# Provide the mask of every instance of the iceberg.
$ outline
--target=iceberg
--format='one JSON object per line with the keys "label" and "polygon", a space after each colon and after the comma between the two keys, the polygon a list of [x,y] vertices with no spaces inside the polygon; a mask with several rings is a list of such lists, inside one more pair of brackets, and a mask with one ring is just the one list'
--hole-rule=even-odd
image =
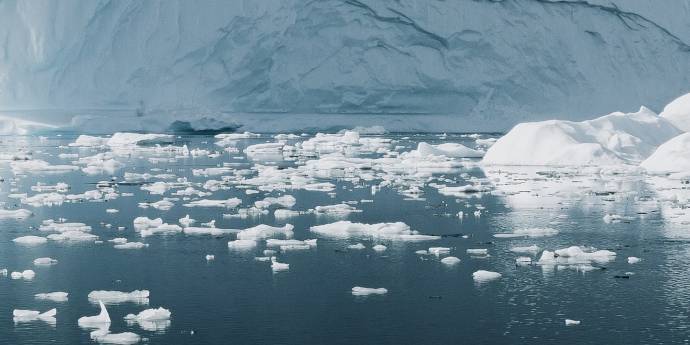
{"label": "iceberg", "polygon": [[658,146],[681,133],[677,128],[668,121],[643,106],[637,113],[626,113],[617,112],[592,120],[577,122],[556,120],[522,123],[517,125],[488,149],[482,161],[486,165],[589,166],[605,166],[625,164],[636,165],[651,155]]}
{"label": "iceberg", "polygon": [[503,276],[499,273],[490,271],[482,270],[478,270],[473,273],[472,276],[475,282],[485,282],[495,280],[500,278]]}
{"label": "iceberg", "polygon": [[677,98],[665,106],[663,110],[660,114],[661,117],[667,120],[684,132],[690,132],[690,92]]}
{"label": "iceberg", "polygon": [[684,133],[669,140],[661,145],[645,160],[639,165],[648,172],[655,174],[660,174],[680,172],[690,172],[690,140],[690,133]]}

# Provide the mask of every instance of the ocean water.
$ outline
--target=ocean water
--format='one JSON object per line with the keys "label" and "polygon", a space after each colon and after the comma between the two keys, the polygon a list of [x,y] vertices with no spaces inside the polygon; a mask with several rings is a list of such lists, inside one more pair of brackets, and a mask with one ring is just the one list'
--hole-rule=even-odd
{"label": "ocean water", "polygon": [[[480,167],[475,159],[460,160],[463,167],[434,174],[399,173],[397,182],[371,190],[383,180],[350,178],[370,171],[346,171],[315,179],[336,185],[331,192],[300,190],[270,190],[248,195],[240,182],[204,198],[217,199],[240,198],[244,208],[265,197],[289,194],[297,199],[293,210],[302,211],[348,201],[361,211],[344,216],[306,214],[278,220],[271,214],[229,219],[234,210],[221,208],[187,208],[180,199],[169,211],[138,207],[140,202],[153,202],[172,195],[154,195],[140,188],[148,183],[116,183],[117,199],[70,202],[52,206],[29,206],[10,194],[37,194],[30,186],[63,182],[70,185],[69,195],[95,189],[98,181],[122,182],[124,172],[171,174],[199,185],[218,176],[194,176],[193,169],[215,167],[227,163],[237,171],[267,164],[289,169],[315,157],[294,160],[275,157],[253,161],[242,153],[247,145],[274,141],[269,134],[234,142],[238,152],[224,152],[212,136],[176,136],[173,145],[223,152],[219,157],[153,159],[143,152],[115,157],[125,165],[112,172],[90,175],[80,170],[58,174],[35,171],[15,175],[8,160],[0,163],[0,201],[5,209],[26,208],[34,213],[27,220],[0,219],[0,267],[14,272],[32,268],[37,274],[31,281],[0,276],[0,344],[79,344],[96,343],[77,323],[78,317],[98,314],[99,309],[86,298],[93,290],[150,290],[149,305],[126,303],[108,305],[112,333],[135,332],[148,344],[436,344],[451,343],[672,344],[689,342],[688,316],[690,312],[690,236],[686,225],[671,218],[660,197],[659,183],[637,174],[592,174],[587,171],[538,169],[510,171]],[[287,271],[273,273],[269,263],[254,260],[265,248],[263,242],[250,251],[231,251],[226,243],[235,236],[189,236],[182,233],[144,237],[132,229],[135,216],[159,217],[171,224],[188,214],[200,223],[215,220],[218,228],[243,229],[260,224],[276,225],[293,224],[296,239],[319,239],[315,248],[277,254],[279,261],[291,264]],[[321,236],[310,232],[308,227],[340,220],[365,223],[403,222],[423,234],[442,235],[437,241],[411,242],[362,237],[344,239]],[[2,137],[0,145],[1,153],[25,153],[53,164],[69,164],[77,158],[58,158],[61,152],[87,157],[107,149],[66,147],[77,138],[73,133],[40,137]],[[614,260],[583,265],[516,265],[512,247],[532,245],[549,250],[578,246],[610,250],[617,254]],[[46,219],[88,223],[104,243],[85,242],[67,243],[53,241],[35,246],[18,245],[11,240],[24,235],[48,235],[36,229]],[[386,134],[399,152],[413,150],[421,140],[429,143],[458,142],[474,147],[476,136]],[[161,306],[172,312],[170,324],[152,332],[124,322],[124,315]],[[12,309],[47,310],[58,308],[55,325],[39,321],[14,323]],[[462,185],[479,183],[489,188],[484,192],[454,196],[442,195],[434,184]],[[438,257],[414,253],[434,246],[448,247],[461,262],[453,266],[443,265]],[[554,236],[497,238],[492,235],[534,227],[558,230]],[[132,250],[115,249],[107,240],[118,237],[148,243],[149,247]],[[36,301],[34,293],[68,291],[68,302]],[[384,287],[389,291],[385,295],[353,296],[353,286]],[[502,273],[501,279],[476,283],[471,274],[479,269]],[[40,257],[57,258],[57,265],[35,267],[31,261]],[[489,255],[476,257],[465,252],[474,248],[487,248]],[[605,222],[606,214],[624,215],[621,222]],[[353,251],[346,246],[361,242],[367,249]],[[413,196],[403,193],[411,185],[421,186]],[[580,326],[565,326],[565,319],[581,320]],[[378,253],[370,247],[383,243],[389,249]],[[642,259],[637,265],[626,262],[631,255]],[[382,153],[364,153],[360,157],[377,157]],[[214,254],[216,260],[206,261],[205,255]],[[526,255],[537,261],[540,254]]]}

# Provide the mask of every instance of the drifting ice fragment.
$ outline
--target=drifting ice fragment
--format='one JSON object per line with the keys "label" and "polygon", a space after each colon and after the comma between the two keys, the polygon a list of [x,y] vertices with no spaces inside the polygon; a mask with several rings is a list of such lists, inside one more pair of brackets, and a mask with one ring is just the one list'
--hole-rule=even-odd
{"label": "drifting ice fragment", "polygon": [[354,286],[351,291],[352,295],[359,296],[365,296],[374,294],[377,295],[382,295],[387,293],[389,291],[385,288],[368,288],[366,287]]}
{"label": "drifting ice fragment", "polygon": [[35,299],[40,300],[48,300],[56,302],[66,302],[68,299],[68,293],[66,292],[52,292],[50,293],[39,293],[34,295]]}
{"label": "drifting ice fragment", "polygon": [[502,275],[500,273],[489,271],[483,270],[479,270],[475,272],[472,274],[473,278],[476,282],[484,282],[493,280],[501,278]]}
{"label": "drifting ice fragment", "polygon": [[100,308],[100,313],[95,316],[85,316],[78,319],[78,325],[83,328],[107,328],[111,322],[111,320],[107,310],[103,302],[102,301],[98,301]]}
{"label": "drifting ice fragment", "polygon": [[93,291],[88,294],[88,300],[92,303],[119,304],[129,302],[140,304],[149,304],[149,290],[135,290],[131,292],[112,291],[96,290],[98,291]]}
{"label": "drifting ice fragment", "polygon": [[56,322],[55,315],[56,317],[57,310],[54,308],[42,313],[38,311],[17,309],[13,310],[13,321],[16,323],[25,322],[29,322],[33,321],[38,320],[53,324]]}

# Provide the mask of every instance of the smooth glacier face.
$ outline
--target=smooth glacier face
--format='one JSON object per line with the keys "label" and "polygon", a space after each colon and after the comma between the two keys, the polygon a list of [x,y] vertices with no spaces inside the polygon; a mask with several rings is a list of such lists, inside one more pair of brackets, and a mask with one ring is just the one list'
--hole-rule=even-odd
{"label": "smooth glacier face", "polygon": [[[502,130],[526,119],[563,118],[575,119],[619,109],[628,110],[643,104],[656,108],[688,90],[690,75],[690,50],[683,38],[689,35],[687,0],[656,6],[640,1],[596,1],[456,1],[252,1],[248,2],[128,1],[104,2],[77,0],[55,2],[14,0],[0,2],[0,102],[4,108],[127,109],[130,114],[168,109],[167,118],[202,111],[306,113],[390,113],[451,114],[457,129]],[[423,127],[424,123],[412,121],[406,127]]]}

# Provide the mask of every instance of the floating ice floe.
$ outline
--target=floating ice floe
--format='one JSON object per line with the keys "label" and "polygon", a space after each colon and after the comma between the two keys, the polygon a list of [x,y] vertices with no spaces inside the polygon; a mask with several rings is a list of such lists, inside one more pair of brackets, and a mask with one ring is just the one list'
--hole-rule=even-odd
{"label": "floating ice floe", "polygon": [[271,268],[273,272],[276,272],[288,270],[290,265],[286,263],[281,263],[277,261],[276,257],[271,257]]}
{"label": "floating ice floe", "polygon": [[125,345],[137,344],[141,341],[141,337],[134,333],[130,332],[114,333],[110,333],[108,328],[103,327],[93,331],[90,334],[90,338],[95,341],[102,344]]}
{"label": "floating ice floe", "polygon": [[473,276],[474,281],[479,282],[485,282],[498,279],[502,277],[503,276],[499,273],[490,271],[483,270],[479,270],[474,272],[472,276]]}
{"label": "floating ice floe", "polygon": [[254,203],[255,207],[261,209],[265,209],[275,205],[284,207],[285,208],[290,208],[294,206],[296,202],[296,200],[293,196],[289,195],[284,195],[284,196],[273,198],[275,197],[268,197]]}
{"label": "floating ice floe", "polygon": [[149,229],[147,228],[157,227],[163,224],[163,220],[161,218],[151,219],[150,219],[146,217],[138,217],[133,220],[133,224],[135,231],[139,231]]}
{"label": "floating ice floe", "polygon": [[40,300],[47,300],[55,302],[64,302],[68,301],[68,293],[66,292],[52,292],[50,293],[39,293],[34,295],[35,299]]}
{"label": "floating ice floe", "polygon": [[596,263],[603,264],[613,261],[616,257],[616,253],[608,250],[593,250],[576,246],[572,246],[567,248],[557,250],[553,252],[547,250],[543,251],[541,257],[537,263],[541,265],[553,265],[557,264],[562,265],[571,265]]}
{"label": "floating ice floe", "polygon": [[359,243],[352,245],[348,245],[348,249],[358,250],[362,250],[366,248],[364,244],[360,243]]}
{"label": "floating ice floe", "polygon": [[240,240],[253,240],[253,241],[266,239],[270,238],[281,237],[285,239],[289,239],[293,237],[294,233],[294,226],[290,224],[286,224],[285,226],[281,227],[275,227],[263,224],[261,224],[256,226],[242,230],[237,233],[237,239]]}
{"label": "floating ice floe", "polygon": [[205,257],[205,258],[207,261],[211,261],[215,260],[215,255],[207,254]]}
{"label": "floating ice floe", "polygon": [[118,147],[138,145],[147,145],[168,143],[172,143],[174,139],[174,136],[165,134],[145,133],[147,134],[135,133],[115,133],[104,143],[111,147]]}
{"label": "floating ice floe", "polygon": [[42,313],[38,311],[29,310],[13,309],[13,321],[16,323],[36,321],[37,320],[42,321],[53,324],[57,321],[55,317],[57,313],[57,309],[54,308]]}
{"label": "floating ice floe", "polygon": [[451,248],[447,247],[430,247],[427,252],[429,254],[435,255],[437,256],[446,255],[450,254]]}
{"label": "floating ice floe", "polygon": [[449,256],[440,260],[440,262],[446,265],[451,266],[458,264],[461,260],[458,258],[453,256]]}
{"label": "floating ice floe", "polygon": [[79,167],[71,165],[52,165],[46,161],[40,160],[28,160],[24,161],[14,161],[10,163],[10,167],[15,175],[32,174],[38,174],[42,173],[49,174],[58,174],[70,172],[74,171],[79,169]]}
{"label": "floating ice floe", "polygon": [[636,257],[628,257],[627,260],[628,263],[631,264],[635,264],[640,262],[641,260],[640,258]]}
{"label": "floating ice floe", "polygon": [[565,319],[565,325],[567,326],[571,326],[580,325],[581,321],[577,320],[567,319]]}
{"label": "floating ice floe", "polygon": [[184,234],[189,235],[202,235],[219,236],[223,236],[234,233],[238,233],[240,230],[234,229],[223,229],[214,227],[210,227],[206,226],[207,227],[187,227],[183,228]]}
{"label": "floating ice floe", "polygon": [[678,129],[668,121],[643,106],[637,113],[614,113],[592,120],[577,122],[556,120],[522,123],[517,125],[490,147],[481,163],[489,165],[541,165],[574,166],[593,165],[600,166],[624,164],[637,164],[649,156],[657,147],[680,133]]}
{"label": "floating ice floe", "polygon": [[13,239],[13,242],[24,245],[34,245],[43,244],[47,242],[47,238],[38,236],[34,236],[30,235],[31,236],[23,236]]}
{"label": "floating ice floe", "polygon": [[372,248],[373,250],[378,252],[382,252],[387,250],[387,246],[379,244],[378,245],[374,245]]}
{"label": "floating ice floe", "polygon": [[85,232],[81,231],[69,230],[70,231],[65,231],[61,233],[48,235],[47,238],[54,241],[59,242],[91,242],[97,240],[98,236]]}
{"label": "floating ice floe", "polygon": [[522,246],[514,247],[510,248],[510,251],[515,253],[522,254],[534,254],[538,253],[541,249],[539,246],[535,245],[530,245],[532,246]]}
{"label": "floating ice floe", "polygon": [[420,142],[418,145],[417,150],[412,153],[421,156],[445,156],[451,158],[481,158],[484,154],[484,152],[472,149],[458,143],[445,143],[437,145],[431,145],[425,142]]}
{"label": "floating ice floe", "polygon": [[33,260],[33,264],[37,266],[43,266],[54,265],[58,263],[58,260],[48,257],[42,257]]}
{"label": "floating ice floe", "polygon": [[21,272],[16,271],[11,273],[10,275],[11,279],[15,279],[16,280],[20,279],[27,280],[32,280],[35,276],[35,272],[32,270],[25,270]]}
{"label": "floating ice floe", "polygon": [[25,209],[9,210],[0,209],[0,219],[25,219],[31,216],[32,215],[31,211]]}
{"label": "floating ice floe", "polygon": [[320,206],[316,206],[313,211],[318,215],[337,215],[335,216],[341,215],[345,216],[351,213],[356,212],[363,212],[352,206],[347,204],[342,203],[340,204]]}
{"label": "floating ice floe", "polygon": [[215,200],[205,199],[197,200],[187,203],[183,204],[183,206],[188,207],[215,207],[234,208],[240,205],[243,202],[237,198],[231,198],[226,200]]}
{"label": "floating ice floe", "polygon": [[129,314],[124,317],[128,324],[138,324],[142,329],[150,331],[158,331],[163,330],[170,326],[170,322],[171,312],[167,309],[161,307],[157,308],[153,308],[144,310],[137,314]]}
{"label": "floating ice floe", "polygon": [[402,222],[390,223],[381,223],[373,224],[355,223],[348,221],[340,221],[332,223],[310,227],[310,231],[324,236],[340,238],[347,238],[366,237],[393,240],[408,241],[424,241],[440,239],[440,236],[424,235],[420,234],[416,231],[411,230],[409,226]]}
{"label": "floating ice floe", "polygon": [[125,242],[127,243],[115,244],[112,248],[119,249],[139,249],[146,248],[150,245],[145,243],[139,242]]}
{"label": "floating ice floe", "polygon": [[558,230],[551,228],[525,228],[523,229],[518,229],[511,233],[504,233],[494,234],[493,236],[497,238],[527,237],[544,237],[557,235],[559,232]]}
{"label": "floating ice floe", "polygon": [[466,250],[467,254],[475,256],[483,256],[488,255],[488,249],[480,248],[476,249],[468,249]]}
{"label": "floating ice floe", "polygon": [[91,303],[118,304],[127,303],[129,302],[137,304],[143,304],[145,305],[149,303],[149,298],[150,292],[147,290],[135,290],[131,292],[112,291],[100,290],[89,292],[88,298]]}
{"label": "floating ice floe", "polygon": [[368,288],[366,287],[354,286],[351,291],[352,295],[358,296],[379,295],[387,294],[388,290],[385,288]]}
{"label": "floating ice floe", "polygon": [[255,240],[247,239],[241,240],[243,239],[237,239],[239,240],[229,241],[228,244],[228,248],[236,250],[247,250],[255,248],[257,246],[257,242]]}
{"label": "floating ice floe", "polygon": [[78,325],[83,328],[106,328],[110,326],[111,320],[108,312],[103,302],[101,301],[96,301],[100,307],[100,314],[93,316],[85,316],[78,319]]}

